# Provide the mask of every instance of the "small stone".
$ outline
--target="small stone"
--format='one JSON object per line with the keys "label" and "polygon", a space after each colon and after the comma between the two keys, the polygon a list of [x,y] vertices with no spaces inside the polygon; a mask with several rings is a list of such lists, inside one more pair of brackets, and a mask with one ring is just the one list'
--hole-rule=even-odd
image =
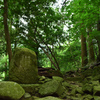
{"label": "small stone", "polygon": [[32,96],[28,93],[25,93],[24,96],[24,98],[30,98]]}
{"label": "small stone", "polygon": [[93,88],[92,84],[90,84],[86,83],[86,84],[82,86],[82,91],[85,93],[92,93],[93,92]]}
{"label": "small stone", "polygon": [[55,80],[59,81],[60,82],[64,81],[64,79],[62,77],[56,76],[51,77]]}
{"label": "small stone", "polygon": [[77,87],[76,90],[77,93],[83,94],[82,87]]}
{"label": "small stone", "polygon": [[91,81],[91,83],[94,87],[95,86],[99,85],[99,81],[98,80],[96,81]]}
{"label": "small stone", "polygon": [[62,85],[65,87],[70,87],[70,83],[66,82],[62,82]]}

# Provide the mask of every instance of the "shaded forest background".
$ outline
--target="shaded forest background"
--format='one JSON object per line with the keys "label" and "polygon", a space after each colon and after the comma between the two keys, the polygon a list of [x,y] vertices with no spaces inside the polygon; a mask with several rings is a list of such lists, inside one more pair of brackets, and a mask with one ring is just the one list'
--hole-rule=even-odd
{"label": "shaded forest background", "polygon": [[12,56],[14,49],[18,47],[22,48],[25,47],[35,51],[37,55],[38,63],[38,67],[51,67],[61,71],[63,73],[64,73],[71,70],[77,70],[78,68],[86,66],[87,64],[91,64],[97,62],[99,62],[100,58],[100,1],[98,0],[74,0],[70,1],[66,0],[62,0],[62,2],[59,0],[20,0],[15,0],[17,1],[11,0],[1,0],[0,3],[0,78],[6,78],[8,75],[9,66]]}

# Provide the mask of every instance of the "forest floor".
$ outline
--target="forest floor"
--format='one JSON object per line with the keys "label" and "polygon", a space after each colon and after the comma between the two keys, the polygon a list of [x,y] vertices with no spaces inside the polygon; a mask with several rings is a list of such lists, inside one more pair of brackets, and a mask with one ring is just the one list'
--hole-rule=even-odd
{"label": "forest floor", "polygon": [[63,100],[100,100],[100,89],[98,91],[98,88],[100,88],[100,65],[99,64],[97,65],[95,67],[95,65],[82,68],[75,72],[76,71],[71,71],[67,72],[64,76],[64,80],[68,83],[69,83],[69,86],[67,86],[67,90],[68,90],[66,93],[67,97],[68,98]]}

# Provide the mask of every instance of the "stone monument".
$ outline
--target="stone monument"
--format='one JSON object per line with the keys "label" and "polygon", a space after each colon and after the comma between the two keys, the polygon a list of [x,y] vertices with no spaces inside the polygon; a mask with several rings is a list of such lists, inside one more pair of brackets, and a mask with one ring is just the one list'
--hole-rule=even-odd
{"label": "stone monument", "polygon": [[25,84],[32,84],[37,83],[38,79],[38,71],[37,64],[37,60],[35,52],[27,48],[16,48],[13,54],[13,56],[10,64],[9,71],[9,79],[10,81],[14,81],[18,83]]}

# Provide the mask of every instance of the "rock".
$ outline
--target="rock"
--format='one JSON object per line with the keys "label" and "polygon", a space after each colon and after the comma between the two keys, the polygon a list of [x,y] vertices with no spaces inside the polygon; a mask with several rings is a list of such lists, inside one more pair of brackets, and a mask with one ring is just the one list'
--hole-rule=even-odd
{"label": "rock", "polygon": [[[6,100],[10,99],[17,100],[21,98],[25,93],[24,89],[18,84],[15,82],[7,81],[4,81],[0,82],[0,100],[2,100],[3,98],[5,100],[8,99]],[[2,99],[1,99],[1,98],[2,98]]]}
{"label": "rock", "polygon": [[25,48],[19,48],[15,49],[12,60],[11,61],[9,71],[9,80],[14,81],[21,84],[30,84],[37,83],[38,81],[38,74],[37,61],[35,52],[29,49]]}
{"label": "rock", "polygon": [[41,85],[39,92],[41,96],[45,96],[56,95],[60,96],[64,91],[64,89],[60,82],[56,81],[57,80],[53,80],[48,82],[47,82]]}
{"label": "rock", "polygon": [[82,95],[80,94],[76,94],[76,97],[81,98],[82,98]]}
{"label": "rock", "polygon": [[85,77],[87,78],[83,79],[83,81],[84,79],[83,84],[88,83],[89,83],[92,79],[93,81],[92,76],[88,76],[90,77]]}
{"label": "rock", "polygon": [[40,76],[39,79],[39,81],[43,81],[47,78],[44,76]]}
{"label": "rock", "polygon": [[25,93],[24,96],[24,98],[30,98],[32,96],[28,93]]}
{"label": "rock", "polygon": [[36,96],[32,96],[33,99],[32,100],[38,99],[40,98]]}
{"label": "rock", "polygon": [[94,81],[99,80],[100,80],[100,74],[93,77],[93,79]]}
{"label": "rock", "polygon": [[62,95],[60,95],[60,97],[65,99],[65,97],[66,99],[68,95],[70,95],[67,89],[66,89]]}
{"label": "rock", "polygon": [[96,81],[90,81],[90,85],[91,84],[94,86],[98,86],[99,85],[99,81],[98,80]]}
{"label": "rock", "polygon": [[100,100],[100,96],[94,96],[94,100]]}
{"label": "rock", "polygon": [[44,83],[52,80],[53,79],[43,76],[39,76],[39,81],[38,82],[39,84],[43,84]]}
{"label": "rock", "polygon": [[93,95],[98,96],[100,96],[100,85],[98,86],[94,86],[93,89]]}
{"label": "rock", "polygon": [[80,92],[80,95],[83,94],[82,87],[75,87],[77,88],[73,88],[71,92],[71,95],[75,96],[78,92],[79,95]]}
{"label": "rock", "polygon": [[70,87],[70,83],[64,81],[63,83],[62,81],[62,84],[64,87],[69,88]]}
{"label": "rock", "polygon": [[70,93],[70,95],[75,97],[76,91],[75,89],[72,89]]}
{"label": "rock", "polygon": [[93,88],[92,84],[90,84],[86,83],[86,84],[82,86],[82,89],[85,94],[89,94],[93,92]]}
{"label": "rock", "polygon": [[[93,96],[88,94],[89,95],[84,95],[82,100],[94,100]],[[95,99],[98,100],[100,99]]]}
{"label": "rock", "polygon": [[55,97],[49,96],[47,97],[35,99],[36,100],[62,100],[62,99]]}
{"label": "rock", "polygon": [[18,100],[34,100],[34,98],[32,97],[26,98],[22,97],[22,98]]}
{"label": "rock", "polygon": [[78,93],[83,94],[82,87],[77,87],[76,89],[76,93]]}
{"label": "rock", "polygon": [[40,94],[38,92],[41,85],[39,84],[20,84],[23,88],[25,91],[26,92],[30,93],[31,95],[38,96]]}
{"label": "rock", "polygon": [[53,79],[58,81],[61,82],[65,80],[61,77],[57,76],[52,76]]}
{"label": "rock", "polygon": [[[71,95],[70,100],[83,100],[81,98],[77,98],[77,97],[72,96]],[[68,100],[69,100],[69,99],[68,98]]]}

